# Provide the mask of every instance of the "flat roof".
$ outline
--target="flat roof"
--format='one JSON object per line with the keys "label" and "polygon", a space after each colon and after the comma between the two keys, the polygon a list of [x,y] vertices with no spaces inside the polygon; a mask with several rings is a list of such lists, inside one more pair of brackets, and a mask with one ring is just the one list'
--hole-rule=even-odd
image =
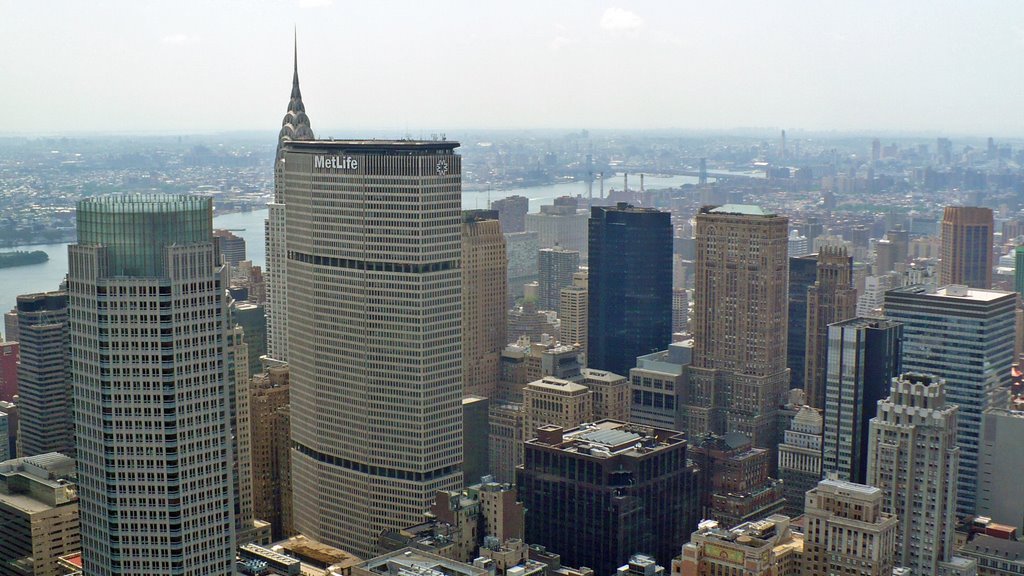
{"label": "flat roof", "polygon": [[819,486],[826,486],[857,493],[868,495],[876,494],[882,492],[879,488],[872,486],[863,484],[859,484],[847,481],[836,479],[826,479],[819,482]]}
{"label": "flat roof", "polygon": [[335,151],[339,150],[350,150],[354,152],[409,151],[440,151],[451,150],[460,146],[459,142],[451,140],[391,140],[387,139],[351,140],[347,139],[341,140],[330,139],[326,140],[292,141],[284,142],[282,147],[286,150],[318,150],[322,149]]}
{"label": "flat roof", "polygon": [[757,205],[735,204],[726,204],[708,210],[708,213],[717,214],[731,214],[757,216],[773,216],[776,214],[770,213]]}
{"label": "flat roof", "polygon": [[924,297],[939,298],[961,301],[989,302],[1014,296],[1017,293],[998,290],[974,288],[957,285],[949,285],[940,287],[932,291],[928,291],[924,285],[913,285],[892,289],[887,293],[900,294],[907,294]]}

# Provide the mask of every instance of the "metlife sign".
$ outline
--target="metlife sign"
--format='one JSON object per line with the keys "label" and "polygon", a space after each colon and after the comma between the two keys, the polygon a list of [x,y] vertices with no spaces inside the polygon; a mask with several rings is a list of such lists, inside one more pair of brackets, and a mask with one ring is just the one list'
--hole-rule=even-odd
{"label": "metlife sign", "polygon": [[317,169],[327,169],[350,170],[354,171],[358,169],[358,162],[354,157],[348,156],[344,157],[336,156],[329,156],[319,155],[313,157],[313,166]]}

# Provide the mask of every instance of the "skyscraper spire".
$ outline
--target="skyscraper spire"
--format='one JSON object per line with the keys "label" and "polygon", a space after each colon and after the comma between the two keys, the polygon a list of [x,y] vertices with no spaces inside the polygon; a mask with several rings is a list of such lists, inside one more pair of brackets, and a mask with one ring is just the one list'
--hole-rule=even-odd
{"label": "skyscraper spire", "polygon": [[279,136],[278,156],[280,157],[280,144],[286,141],[299,140],[313,140],[315,137],[312,131],[309,119],[305,112],[300,89],[297,67],[297,30],[294,39],[294,48],[293,83],[287,111],[282,123],[282,127]]}

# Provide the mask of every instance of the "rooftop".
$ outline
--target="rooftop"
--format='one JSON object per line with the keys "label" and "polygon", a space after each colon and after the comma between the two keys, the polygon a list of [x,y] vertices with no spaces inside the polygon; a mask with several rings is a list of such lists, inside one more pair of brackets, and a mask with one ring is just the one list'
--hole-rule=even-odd
{"label": "rooftop", "polygon": [[312,151],[323,150],[333,152],[344,150],[358,153],[389,152],[403,151],[408,152],[428,152],[449,151],[460,146],[460,142],[449,140],[403,140],[373,139],[369,140],[323,139],[324,140],[290,141],[283,144],[283,148],[287,150],[295,150]]}
{"label": "rooftop", "polygon": [[720,206],[708,209],[706,213],[717,214],[727,214],[769,217],[775,216],[775,214],[771,213],[756,205],[734,204],[726,204]]}
{"label": "rooftop", "polygon": [[837,479],[829,478],[818,482],[818,488],[826,487],[834,490],[845,491],[865,495],[873,495],[882,492],[879,488],[868,485],[855,483]]}
{"label": "rooftop", "polygon": [[592,423],[585,423],[576,428],[564,430],[556,426],[546,426],[538,429],[538,438],[531,439],[527,443],[547,445],[562,451],[579,453],[598,458],[606,458],[618,455],[636,456],[645,454],[684,442],[682,433],[674,431],[627,423],[607,419]]}
{"label": "rooftop", "polygon": [[397,551],[385,554],[359,564],[354,568],[360,571],[392,576],[487,576],[487,570],[443,557],[439,555],[424,551],[411,548],[404,548]]}
{"label": "rooftop", "polygon": [[931,291],[926,286],[918,284],[894,289],[888,292],[895,294],[911,294],[934,298],[953,299],[962,301],[989,302],[1016,296],[1015,292],[967,287],[962,285],[946,285]]}

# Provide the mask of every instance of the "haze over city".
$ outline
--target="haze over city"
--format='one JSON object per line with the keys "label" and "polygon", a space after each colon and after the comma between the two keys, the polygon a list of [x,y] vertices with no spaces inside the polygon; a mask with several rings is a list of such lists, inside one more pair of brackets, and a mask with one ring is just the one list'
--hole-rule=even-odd
{"label": "haze over city", "polygon": [[840,131],[1016,137],[1024,135],[1024,116],[1019,113],[1024,76],[1017,63],[1024,43],[1024,4],[1017,2],[852,2],[819,4],[799,2],[543,2],[487,3],[456,1],[435,3],[294,0],[278,2],[179,2],[164,4],[120,2],[1,2],[0,11],[0,73],[7,89],[0,92],[0,105],[6,112],[0,134],[126,133],[143,132],[181,133],[262,130],[280,115],[281,96],[290,72],[293,25],[296,29],[306,104],[315,107],[318,135],[343,137],[375,131],[398,136],[487,128],[577,128],[723,130],[757,127],[801,131]]}

